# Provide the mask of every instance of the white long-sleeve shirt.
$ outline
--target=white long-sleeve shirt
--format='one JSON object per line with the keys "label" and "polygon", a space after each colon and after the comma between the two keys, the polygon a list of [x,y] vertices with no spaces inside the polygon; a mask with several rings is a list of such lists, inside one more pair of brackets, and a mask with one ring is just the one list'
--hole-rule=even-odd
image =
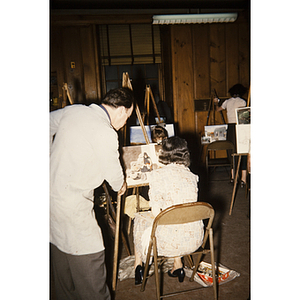
{"label": "white long-sleeve shirt", "polygon": [[68,106],[50,113],[50,140],[55,135],[50,151],[50,242],[57,246],[63,252],[75,255],[80,255],[94,253],[104,250],[102,234],[94,215],[93,206],[93,191],[106,180],[115,191],[120,190],[124,181],[123,171],[119,159],[117,132],[111,126],[109,117],[105,110],[96,104],[91,104],[90,106],[78,105]]}

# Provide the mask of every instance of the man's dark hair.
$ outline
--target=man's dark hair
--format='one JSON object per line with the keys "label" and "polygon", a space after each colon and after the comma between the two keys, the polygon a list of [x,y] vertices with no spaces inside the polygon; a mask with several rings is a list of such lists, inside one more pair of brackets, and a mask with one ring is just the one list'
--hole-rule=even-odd
{"label": "man's dark hair", "polygon": [[230,88],[228,92],[229,92],[229,93],[232,97],[236,97],[240,96],[241,97],[247,92],[247,88],[245,87],[241,84],[236,84]]}
{"label": "man's dark hair", "polygon": [[123,106],[128,109],[134,104],[134,96],[132,91],[128,88],[116,88],[118,89],[113,89],[107,92],[104,98],[101,103],[101,104],[105,104],[116,108],[122,106]]}
{"label": "man's dark hair", "polygon": [[161,152],[159,156],[159,161],[164,164],[176,163],[186,165],[184,166],[189,167],[190,163],[190,153],[188,149],[186,140],[183,139],[176,136],[175,136],[162,140],[162,147]]}

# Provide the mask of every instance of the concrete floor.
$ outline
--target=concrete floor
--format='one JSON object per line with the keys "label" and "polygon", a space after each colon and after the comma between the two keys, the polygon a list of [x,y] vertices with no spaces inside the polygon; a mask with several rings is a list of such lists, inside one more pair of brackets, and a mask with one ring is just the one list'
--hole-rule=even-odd
{"label": "concrete floor", "polygon": [[[215,210],[215,218],[213,226],[214,234],[215,256],[215,261],[241,274],[240,276],[229,282],[218,287],[218,300],[235,300],[250,299],[250,208],[249,197],[246,197],[245,189],[238,188],[234,204],[232,215],[229,217],[229,211],[233,188],[229,183],[229,172],[223,168],[219,168],[212,173],[208,181],[205,174],[200,176],[200,190],[199,197],[200,201],[211,203]],[[148,279],[144,293],[140,291],[140,286],[134,286],[134,279],[126,279],[122,281],[117,281],[116,293],[112,293],[112,299],[116,300],[137,299],[143,299],[152,300],[156,299],[155,278],[156,277],[152,276]],[[171,292],[200,287],[199,283],[189,282],[187,276],[183,283],[179,284],[177,278],[171,278],[166,274],[163,275],[163,293],[171,293]],[[177,300],[184,299],[213,299],[213,288],[204,288],[200,290],[172,297],[171,299]],[[121,258],[127,257],[128,254],[123,246],[121,252]],[[133,252],[132,235],[129,236],[130,250]],[[203,261],[210,262],[210,258],[207,254]]]}
{"label": "concrete floor", "polygon": [[[238,188],[234,204],[232,215],[229,217],[229,211],[233,187],[229,182],[229,172],[223,168],[219,168],[212,173],[209,180],[203,172],[199,172],[200,178],[199,200],[203,202],[207,202],[211,204],[215,210],[215,219],[213,224],[215,253],[215,261],[239,273],[240,276],[229,282],[222,285],[218,286],[218,300],[245,300],[250,299],[250,208],[249,197],[246,197],[245,189]],[[135,286],[133,279],[118,280],[115,293],[111,292],[113,300],[139,299],[156,300],[155,278],[152,276],[148,279],[144,293],[140,291],[140,286]],[[107,225],[102,221],[101,214],[101,209],[97,212],[99,223],[102,228],[106,246],[107,272],[108,270],[108,285],[111,287],[113,247],[113,241],[107,233]],[[183,283],[179,284],[177,278],[170,278],[166,273],[163,277],[163,293],[168,293],[180,290],[191,289],[200,287],[199,283],[189,282],[187,276]],[[213,288],[203,288],[203,289],[170,298],[176,300],[183,299],[213,299]],[[128,253],[121,244],[120,254],[120,258],[128,257]],[[129,238],[130,249],[133,253],[132,233],[132,229]],[[210,260],[209,255],[205,255],[204,261],[209,262]],[[53,292],[51,300],[56,299]]]}

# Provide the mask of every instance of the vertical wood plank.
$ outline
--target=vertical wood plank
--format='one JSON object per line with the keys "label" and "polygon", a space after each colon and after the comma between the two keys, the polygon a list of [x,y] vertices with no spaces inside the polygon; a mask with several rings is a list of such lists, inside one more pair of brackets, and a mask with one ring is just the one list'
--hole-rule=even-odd
{"label": "vertical wood plank", "polygon": [[193,31],[194,59],[194,85],[195,89],[194,93],[195,95],[195,99],[210,98],[210,70],[209,47],[209,25],[205,24],[195,25],[192,27]]}
{"label": "vertical wood plank", "polygon": [[[71,96],[75,104],[76,103],[84,103],[84,98],[82,76],[83,75],[82,68],[81,43],[80,42],[80,33],[79,28],[74,26],[75,27],[64,27],[62,30],[63,42],[62,40],[63,45],[64,67],[65,68],[66,80],[68,84]],[[71,62],[75,62],[75,68],[71,68]]]}
{"label": "vertical wood plank", "polygon": [[51,35],[50,54],[51,72],[56,72],[57,76],[58,98],[58,108],[61,108],[63,103],[63,92],[62,87],[65,80],[64,71],[63,65],[64,65],[63,57],[62,52],[63,54],[62,45],[62,37],[60,27],[56,26],[52,26],[50,33]]}
{"label": "vertical wood plank", "polygon": [[88,104],[93,102],[97,102],[97,86],[96,77],[97,79],[95,60],[95,46],[93,38],[92,27],[90,26],[88,27],[84,27],[80,28],[81,48],[82,53],[83,69],[82,67],[83,75],[83,85],[85,96],[85,103]]}
{"label": "vertical wood plank", "polygon": [[226,46],[226,94],[218,96],[229,96],[228,91],[232,86],[238,83],[239,83],[239,45],[238,30],[238,26],[235,22],[231,24],[226,24],[225,30]]}
{"label": "vertical wood plank", "polygon": [[211,24],[210,27],[210,67],[211,89],[215,89],[220,97],[226,94],[226,68],[225,45],[225,24]]}
{"label": "vertical wood plank", "polygon": [[161,36],[161,44],[162,66],[162,71],[164,86],[164,96],[163,100],[168,104],[170,108],[173,108],[173,78],[172,73],[173,75],[172,68],[172,49],[171,51],[172,43],[171,30],[169,26],[164,26],[160,28]]}
{"label": "vertical wood plank", "polygon": [[178,79],[176,75],[176,71],[178,68],[177,63],[178,65],[178,58],[176,50],[176,36],[174,30],[174,26],[170,26],[171,44],[171,53],[172,63],[171,67],[172,73],[172,84],[173,92],[172,90],[173,98],[173,106],[174,122],[178,124],[178,85],[177,83]]}
{"label": "vertical wood plank", "polygon": [[101,100],[101,75],[100,71],[101,67],[101,60],[99,56],[100,51],[98,39],[99,38],[97,29],[97,25],[93,24],[92,30],[93,34],[94,47],[95,65],[96,74],[97,94],[97,99]]}
{"label": "vertical wood plank", "polygon": [[172,27],[173,37],[173,50],[172,54],[174,79],[173,83],[174,91],[174,108],[174,118],[178,125],[180,134],[186,134],[194,133],[195,129],[194,110],[194,91],[193,68],[193,50],[192,39],[191,26],[187,25],[175,25]]}
{"label": "vertical wood plank", "polygon": [[[249,49],[250,43],[249,39],[250,39],[249,35],[248,24],[245,22],[241,22],[239,25],[239,30],[238,34],[239,42],[239,82],[244,85],[244,86],[249,87],[250,81],[250,56]],[[245,98],[248,95],[244,95]]]}
{"label": "vertical wood plank", "polygon": [[[193,57],[194,65],[194,99],[209,98],[211,97],[210,78],[210,67],[209,34],[209,24],[202,24],[193,26],[193,31],[194,59]],[[196,111],[195,114],[195,129],[196,135],[199,141],[199,146],[201,143],[201,138],[204,134],[204,127],[206,123],[208,111]],[[202,161],[205,154],[205,150],[203,147],[202,156]]]}

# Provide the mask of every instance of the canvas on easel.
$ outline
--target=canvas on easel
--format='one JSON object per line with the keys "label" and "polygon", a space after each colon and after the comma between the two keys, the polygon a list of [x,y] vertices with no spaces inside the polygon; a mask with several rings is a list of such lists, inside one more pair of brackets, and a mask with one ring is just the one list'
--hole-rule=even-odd
{"label": "canvas on easel", "polygon": [[204,126],[205,130],[205,135],[206,136],[202,137],[202,143],[204,144],[214,142],[214,141],[225,140],[227,139],[227,130],[228,126],[227,124],[224,124],[220,125],[214,125]]}
{"label": "canvas on easel", "polygon": [[236,125],[236,137],[237,153],[240,154],[245,154],[249,153],[250,149],[251,137],[251,125],[249,124],[242,124],[240,125]]}
{"label": "canvas on easel", "polygon": [[[112,285],[112,290],[114,291],[116,290],[117,274],[117,269],[119,253],[118,254],[119,248],[119,237],[120,229],[121,207],[121,195],[118,194],[117,199],[116,220],[116,224],[114,248],[113,268]],[[146,142],[147,146],[150,142],[143,123],[141,115],[137,104],[136,107],[136,113],[139,121],[141,125],[142,129]],[[132,87],[128,73],[126,72],[127,73],[123,73],[122,83],[122,87],[126,87],[132,90]],[[137,197],[137,211],[139,210],[139,206],[138,201],[139,197]],[[123,159],[125,165],[127,161],[126,155],[124,160],[124,157]],[[123,154],[127,152],[124,149],[128,147],[123,147]],[[138,188],[138,186],[135,182],[134,186]],[[125,169],[129,168],[125,166]],[[127,188],[131,186],[127,185]]]}
{"label": "canvas on easel", "polygon": [[[149,145],[150,141],[148,137],[140,111],[138,106],[136,102],[135,108],[136,114],[140,125],[147,145],[148,143]],[[132,90],[133,90],[129,76],[129,75],[126,71],[124,74],[123,72],[122,83],[122,87],[126,87]]]}
{"label": "canvas on easel", "polygon": [[[148,185],[149,181],[148,174],[155,169],[160,167],[161,165],[158,161],[158,154],[161,147],[160,145],[150,144],[150,134],[148,136],[147,129],[149,133],[150,133],[150,126],[145,126],[142,118],[140,112],[138,105],[136,105],[136,111],[140,126],[135,126],[139,129],[135,131],[138,132],[138,140],[137,145],[123,147],[121,156],[125,170],[127,187],[136,187],[144,185]],[[132,88],[128,73],[123,73],[123,87]],[[174,128],[172,123],[169,129],[170,129],[170,136],[174,135]],[[151,95],[151,90],[149,86],[147,89],[148,90],[147,103],[149,103],[149,95]],[[146,145],[141,145],[141,141],[143,144],[146,140]]]}
{"label": "canvas on easel", "polygon": [[146,119],[146,124],[149,125],[150,109],[150,99],[151,99],[153,107],[157,117],[157,124],[159,124],[163,123],[163,119],[160,116],[157,107],[150,85],[146,85],[145,99],[144,102],[144,109],[146,109],[146,110],[142,115],[142,119],[144,124],[145,122],[145,117]]}
{"label": "canvas on easel", "polygon": [[140,186],[144,186],[149,184],[149,173],[156,169],[162,167],[158,160],[158,157],[161,146],[154,144],[148,144],[146,145],[139,145],[123,147],[122,150],[122,155],[121,155],[126,175],[126,182],[128,188]]}

